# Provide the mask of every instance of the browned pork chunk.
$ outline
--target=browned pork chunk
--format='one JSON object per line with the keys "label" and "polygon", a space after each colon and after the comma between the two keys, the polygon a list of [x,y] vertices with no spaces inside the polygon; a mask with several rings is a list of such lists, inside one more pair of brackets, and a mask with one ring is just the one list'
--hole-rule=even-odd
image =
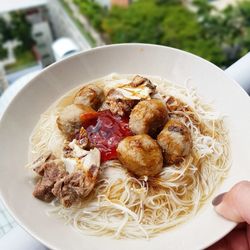
{"label": "browned pork chunk", "polygon": [[89,152],[87,156],[85,156],[83,164],[83,169],[75,171],[70,174],[66,171],[65,165],[62,160],[56,159],[54,155],[48,152],[43,155],[33,162],[34,170],[40,177],[37,183],[33,192],[34,196],[39,199],[46,202],[51,202],[54,198],[58,198],[61,204],[66,207],[69,207],[78,202],[89,194],[94,188],[99,171],[100,161],[100,154],[98,150],[94,149]]}
{"label": "browned pork chunk", "polygon": [[161,150],[159,146],[156,141],[149,136],[145,134],[139,135],[131,136],[127,137],[121,141],[118,145],[117,152],[118,158],[125,167],[130,171],[135,174],[139,176],[153,176],[159,173],[163,166],[163,159]]}
{"label": "browned pork chunk", "polygon": [[87,113],[95,112],[91,107],[83,105],[77,104],[72,104],[67,106],[66,106],[59,115],[57,119],[57,125],[60,130],[67,139],[71,140],[75,135],[75,134],[79,132],[81,127],[82,127],[82,122],[79,115]]}
{"label": "browned pork chunk", "polygon": [[184,157],[188,156],[190,154],[192,147],[192,139],[190,130],[181,122],[177,120],[173,119],[170,119],[166,124],[164,128],[158,136],[157,139],[158,144],[160,145],[163,151],[163,155],[167,165],[177,164],[183,161]]}
{"label": "browned pork chunk", "polygon": [[151,100],[147,100],[141,101],[134,107],[130,115],[129,123],[129,127],[134,134],[148,134],[152,136],[156,136],[157,132],[161,130],[167,120],[167,116],[168,116],[166,107],[165,106],[160,100],[152,99]]}
{"label": "browned pork chunk", "polygon": [[76,94],[74,101],[75,104],[81,104],[87,106],[89,106],[96,110],[100,107],[104,99],[104,93],[102,89],[96,85],[92,84],[88,84],[90,85],[85,86],[79,90]]}
{"label": "browned pork chunk", "polygon": [[41,165],[36,167],[34,171],[38,173],[41,177],[38,181],[33,192],[33,195],[37,198],[43,201],[47,202],[51,202],[55,197],[52,192],[52,190],[56,182],[65,176],[67,173],[63,162],[59,160],[53,160],[46,162]]}

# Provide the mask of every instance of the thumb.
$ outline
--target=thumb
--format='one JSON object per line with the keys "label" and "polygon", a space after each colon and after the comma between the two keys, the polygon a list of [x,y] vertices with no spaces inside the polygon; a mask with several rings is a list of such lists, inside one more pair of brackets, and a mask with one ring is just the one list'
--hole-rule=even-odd
{"label": "thumb", "polygon": [[213,204],[215,207],[216,212],[221,215],[227,219],[237,222],[246,222],[250,225],[250,182],[248,181],[241,181],[232,188],[229,192],[222,194],[218,196],[213,200]]}

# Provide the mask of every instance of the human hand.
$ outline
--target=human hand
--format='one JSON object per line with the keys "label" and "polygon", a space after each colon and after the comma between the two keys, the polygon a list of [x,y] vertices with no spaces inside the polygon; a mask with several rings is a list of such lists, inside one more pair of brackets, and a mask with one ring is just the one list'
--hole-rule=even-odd
{"label": "human hand", "polygon": [[235,185],[229,192],[222,194],[218,196],[213,200],[213,204],[217,213],[228,219],[239,223],[238,226],[222,239],[213,245],[206,249],[209,250],[250,250],[250,189],[250,181],[242,181]]}

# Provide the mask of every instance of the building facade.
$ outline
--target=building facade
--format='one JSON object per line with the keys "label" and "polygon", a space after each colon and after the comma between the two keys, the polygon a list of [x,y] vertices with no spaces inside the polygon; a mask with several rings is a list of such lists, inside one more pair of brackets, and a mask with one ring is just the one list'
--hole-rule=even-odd
{"label": "building facade", "polygon": [[40,22],[33,24],[32,29],[32,36],[36,43],[36,48],[38,52],[40,58],[39,58],[43,66],[45,67],[51,64],[55,61],[52,49],[52,46],[53,40],[50,28],[48,22],[44,21],[45,22]]}

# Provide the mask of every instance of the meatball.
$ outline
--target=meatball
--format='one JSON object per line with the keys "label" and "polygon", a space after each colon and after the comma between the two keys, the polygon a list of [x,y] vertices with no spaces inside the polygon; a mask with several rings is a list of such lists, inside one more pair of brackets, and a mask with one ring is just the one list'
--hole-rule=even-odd
{"label": "meatball", "polygon": [[80,119],[80,115],[86,113],[95,112],[92,108],[84,105],[71,104],[71,105],[66,106],[59,115],[57,119],[57,126],[66,137],[66,138],[71,139],[80,129],[82,125],[82,123]]}
{"label": "meatball", "polygon": [[118,158],[125,167],[130,171],[138,176],[153,176],[159,173],[163,166],[163,158],[161,150],[159,146],[156,141],[149,136],[145,134],[141,135],[130,136],[125,138],[118,144],[117,151]]}
{"label": "meatball", "polygon": [[103,90],[99,87],[95,85],[91,84],[90,84],[86,86],[85,86],[79,90],[76,94],[74,101],[75,104],[80,104],[84,105],[89,106],[96,110],[100,107],[104,99],[104,95]]}
{"label": "meatball", "polygon": [[160,100],[152,99],[150,100],[145,100],[138,103],[133,109],[130,115],[129,124],[129,126],[131,130],[134,134],[148,134],[152,136],[155,136],[162,128],[166,122],[168,114],[167,115],[167,110],[165,106]]}
{"label": "meatball", "polygon": [[184,156],[185,157],[190,154],[192,146],[192,140],[190,131],[183,123],[179,121],[174,119],[170,119],[166,124],[164,128],[158,136],[157,139],[158,144],[160,145],[163,151],[163,153],[164,159],[167,165],[177,164],[184,160]]}

